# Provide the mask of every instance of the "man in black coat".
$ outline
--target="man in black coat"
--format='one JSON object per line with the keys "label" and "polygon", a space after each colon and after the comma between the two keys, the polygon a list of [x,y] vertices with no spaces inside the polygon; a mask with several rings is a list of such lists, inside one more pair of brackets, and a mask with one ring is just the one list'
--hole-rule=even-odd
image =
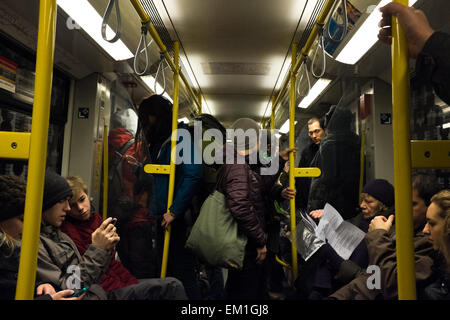
{"label": "man in black coat", "polygon": [[[324,119],[319,119],[314,117],[309,120],[307,124],[308,128],[308,134],[311,140],[311,144],[302,151],[298,167],[301,168],[308,167],[312,167],[311,164],[316,154],[319,149],[319,145],[325,136]],[[311,178],[307,177],[303,177],[295,179],[295,186],[297,191],[296,198],[296,207],[303,211],[306,210],[308,202],[309,190],[311,183]]]}

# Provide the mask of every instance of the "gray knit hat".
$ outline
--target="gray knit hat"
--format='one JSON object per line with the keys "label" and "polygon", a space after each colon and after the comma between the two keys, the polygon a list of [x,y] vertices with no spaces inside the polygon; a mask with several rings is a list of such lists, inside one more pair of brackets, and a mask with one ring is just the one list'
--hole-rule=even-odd
{"label": "gray knit hat", "polygon": [[257,144],[259,139],[261,127],[257,122],[252,119],[248,118],[240,118],[233,123],[232,128],[234,131],[234,141],[235,145],[238,150],[249,150],[254,148]]}

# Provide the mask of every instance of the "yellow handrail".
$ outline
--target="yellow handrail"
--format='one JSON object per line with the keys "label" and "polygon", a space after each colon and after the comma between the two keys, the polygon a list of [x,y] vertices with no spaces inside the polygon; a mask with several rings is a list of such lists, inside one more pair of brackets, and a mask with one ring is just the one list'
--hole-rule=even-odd
{"label": "yellow handrail", "polygon": [[108,206],[108,201],[109,175],[108,164],[109,166],[108,143],[108,126],[106,125],[104,126],[103,143],[103,172],[104,176],[103,187],[103,213],[102,211],[103,220],[106,220],[108,216],[107,214]]}
{"label": "yellow handrail", "polygon": [[[395,226],[396,232],[398,287],[398,296],[399,300],[416,300],[416,286],[414,260],[413,229],[412,212],[411,162],[410,125],[409,92],[408,53],[406,40],[403,31],[395,17],[392,17],[392,96],[393,132],[394,176],[395,200],[396,225]],[[397,0],[398,3],[408,6],[408,0]]]}
{"label": "yellow handrail", "polygon": [[[292,60],[290,76],[290,96],[289,119],[289,148],[294,148],[295,144],[295,109],[296,91],[295,93],[296,85],[296,78],[293,69],[297,54],[298,45],[294,42],[292,45]],[[293,279],[295,280],[298,275],[297,252],[296,224],[295,203],[295,198],[290,199],[291,240],[292,258],[292,265]],[[292,151],[289,155],[289,186],[291,189],[295,189],[294,163],[294,155]]]}
{"label": "yellow handrail", "polygon": [[[318,18],[316,23],[313,28],[306,42],[301,51],[302,55],[298,59],[296,62],[291,62],[294,66],[292,69],[295,77],[301,65],[305,58],[308,54],[317,36],[318,30],[318,26],[322,26],[325,24],[325,20],[329,13],[333,7],[335,0],[327,0]],[[273,108],[275,108],[281,100],[289,83],[289,77],[286,78],[281,87],[273,105]]]}
{"label": "yellow handrail", "polygon": [[[173,102],[172,130],[171,148],[170,167],[169,185],[168,196],[167,211],[168,213],[173,201],[175,181],[175,161],[176,153],[177,131],[178,120],[179,88],[179,42],[175,40],[174,45],[174,60],[177,67],[176,71],[173,76],[174,83]],[[166,274],[170,241],[171,228],[170,224],[165,233],[164,244],[163,256],[161,270],[161,278],[165,278]]]}
{"label": "yellow handrail", "polygon": [[56,0],[41,0],[39,10],[38,38],[37,45],[36,70],[35,92],[32,116],[32,122],[30,148],[23,231],[16,295],[16,300],[33,300],[37,263],[38,247],[39,241],[45,172],[50,108],[51,92],[56,25],[56,15],[57,9]]}
{"label": "yellow handrail", "polygon": [[194,92],[190,86],[185,76],[180,69],[172,59],[167,51],[166,47],[162,41],[158,33],[153,25],[150,21],[150,16],[146,13],[139,0],[130,0],[133,6],[138,14],[140,18],[142,23],[148,23],[148,29],[152,37],[159,48],[161,53],[163,54],[170,67],[174,73],[178,73],[185,85],[188,91],[199,108],[200,108],[200,104]]}

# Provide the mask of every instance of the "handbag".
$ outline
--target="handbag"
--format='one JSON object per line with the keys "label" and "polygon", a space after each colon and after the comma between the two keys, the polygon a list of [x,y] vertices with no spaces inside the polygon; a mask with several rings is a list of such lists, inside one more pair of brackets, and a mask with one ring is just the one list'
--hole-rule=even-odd
{"label": "handbag", "polygon": [[185,246],[192,251],[204,262],[212,266],[216,266],[231,269],[238,270],[242,269],[245,252],[245,247],[247,243],[247,237],[238,231],[238,225],[227,207],[224,194],[216,189],[213,193],[208,196],[201,207],[199,216],[193,226]]}

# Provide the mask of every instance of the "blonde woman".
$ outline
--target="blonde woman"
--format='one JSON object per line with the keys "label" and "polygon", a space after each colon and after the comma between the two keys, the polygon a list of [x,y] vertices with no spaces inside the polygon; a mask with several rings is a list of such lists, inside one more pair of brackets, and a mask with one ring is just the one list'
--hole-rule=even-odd
{"label": "blonde woman", "polygon": [[428,208],[426,215],[427,222],[423,231],[428,237],[428,241],[432,244],[433,248],[436,252],[435,266],[435,275],[430,279],[432,283],[425,288],[424,293],[424,299],[441,300],[446,300],[450,299],[449,289],[450,285],[450,275],[449,268],[450,264],[449,257],[449,233],[450,199],[450,190],[446,189],[439,192],[432,197],[430,206]]}

